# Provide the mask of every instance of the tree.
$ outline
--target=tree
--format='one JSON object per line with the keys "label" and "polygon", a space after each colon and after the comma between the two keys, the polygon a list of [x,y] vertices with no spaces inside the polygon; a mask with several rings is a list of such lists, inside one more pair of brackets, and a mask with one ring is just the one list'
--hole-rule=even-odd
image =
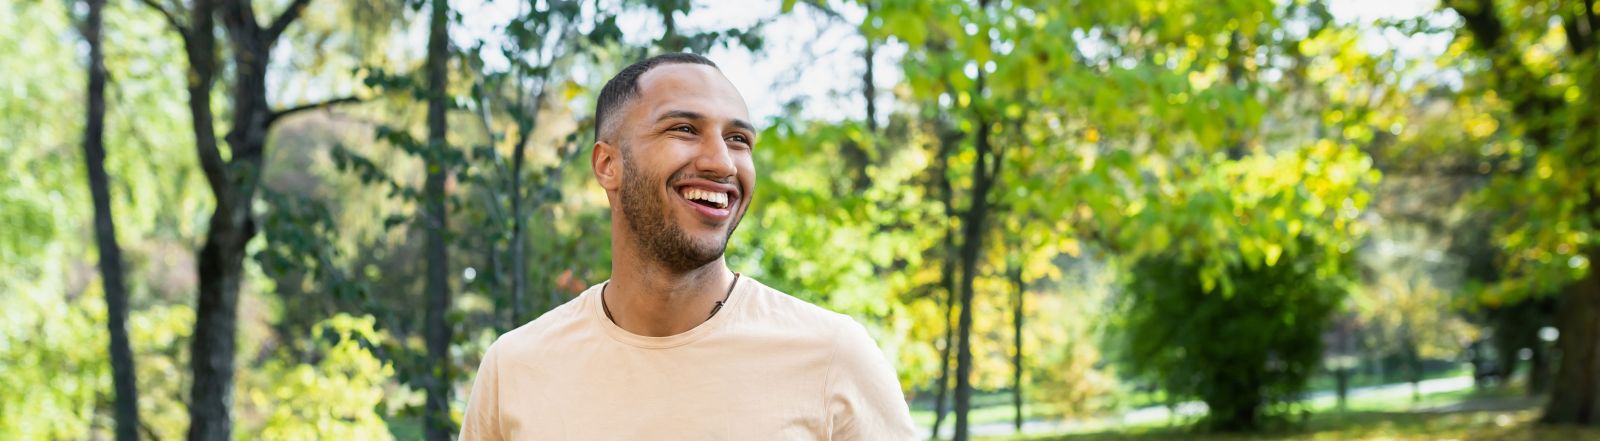
{"label": "tree", "polygon": [[1393,272],[1380,276],[1357,295],[1361,315],[1369,332],[1370,346],[1381,352],[1399,355],[1404,364],[1413,387],[1413,402],[1421,399],[1420,384],[1423,374],[1422,360],[1449,358],[1462,351],[1476,336],[1477,330],[1450,308],[1449,298],[1425,275],[1415,270],[1405,271],[1402,266],[1391,261],[1387,267]]}
{"label": "tree", "polygon": [[[1004,108],[1001,101],[1010,94],[994,93],[995,99],[986,85],[988,66],[984,66],[963,77],[960,84],[944,84],[942,88],[924,87],[937,94],[960,94],[962,101],[959,105],[960,125],[969,136],[963,144],[972,146],[975,160],[970,167],[971,184],[967,208],[959,214],[960,244],[955,256],[958,262],[951,296],[959,293],[954,304],[959,308],[953,343],[955,354],[955,381],[954,392],[955,440],[965,440],[968,435],[968,416],[972,395],[972,332],[976,274],[991,219],[991,192],[1003,164],[1003,151],[995,148],[992,137],[995,126],[1003,123],[996,111]],[[981,65],[992,52],[989,30],[1002,27],[1004,22],[990,15],[988,0],[981,0],[975,5],[952,2],[944,4],[915,6],[885,2],[875,15],[880,16],[885,25],[879,32],[903,39],[914,46],[920,46],[927,36],[921,26],[942,30],[952,19],[970,19],[976,31],[969,34],[951,34],[939,36],[926,55],[944,66],[959,65],[974,56]],[[930,16],[915,19],[922,9],[943,8],[959,11],[953,16]],[[945,71],[932,72],[933,82],[939,82]],[[945,43],[955,47],[947,51]],[[918,23],[923,19],[932,20],[927,23]],[[941,150],[953,154],[953,150]]]}
{"label": "tree", "polygon": [[[1592,173],[1600,160],[1595,153],[1600,145],[1600,112],[1593,91],[1600,90],[1600,73],[1595,62],[1600,40],[1600,14],[1589,1],[1561,1],[1529,5],[1522,2],[1485,0],[1452,0],[1442,6],[1462,18],[1450,53],[1468,81],[1466,91],[1496,94],[1498,107],[1504,110],[1498,125],[1510,130],[1513,139],[1495,147],[1483,162],[1504,164],[1481,197],[1490,207],[1517,207],[1515,213],[1498,227],[1496,237],[1502,238],[1511,277],[1497,285],[1504,298],[1535,295],[1561,288],[1563,304],[1558,314],[1560,361],[1550,399],[1541,420],[1548,423],[1600,425],[1600,347],[1600,272],[1590,269],[1600,258],[1600,235],[1594,226],[1600,211],[1599,177]],[[1528,57],[1534,51],[1549,55]]]}
{"label": "tree", "polygon": [[[1419,400],[1422,359],[1452,359],[1461,349],[1472,355],[1478,379],[1508,378],[1516,363],[1494,363],[1495,369],[1484,371],[1492,358],[1514,361],[1516,348],[1494,354],[1486,350],[1472,349],[1482,326],[1488,326],[1496,343],[1508,343],[1507,337],[1534,332],[1541,325],[1535,320],[1498,320],[1507,305],[1485,293],[1483,286],[1492,284],[1502,276],[1495,245],[1488,235],[1490,226],[1503,215],[1474,205],[1470,196],[1483,188],[1490,175],[1476,169],[1483,143],[1494,142],[1492,107],[1486,106],[1484,97],[1457,96],[1445,86],[1421,80],[1400,96],[1376,97],[1389,103],[1371,112],[1385,115],[1375,119],[1390,122],[1390,129],[1381,131],[1365,149],[1385,178],[1375,193],[1369,239],[1361,250],[1363,285],[1353,292],[1353,320],[1348,327],[1358,327],[1376,368],[1389,358],[1399,358],[1413,388],[1413,396]],[[1383,84],[1386,76],[1419,75],[1416,69],[1397,67],[1368,73],[1379,77],[1365,82]]]}
{"label": "tree", "polygon": [[[199,291],[194,335],[191,344],[193,380],[191,391],[189,440],[230,440],[233,426],[231,415],[234,387],[239,291],[244,274],[245,245],[257,234],[257,224],[251,212],[259,186],[269,130],[274,122],[288,115],[351,100],[343,99],[273,111],[268,105],[266,76],[274,44],[297,19],[310,0],[294,0],[264,27],[259,22],[251,0],[197,0],[188,7],[188,20],[181,19],[175,7],[156,0],[142,1],[160,13],[183,40],[189,63],[188,99],[197,154],[215,201],[203,247],[198,256]],[[217,73],[223,72],[216,42],[215,19],[219,19],[229,38],[232,71],[230,128],[225,138],[231,154],[225,160],[218,146],[211,100]]]}
{"label": "tree", "polygon": [[[529,276],[550,278],[542,273],[560,271],[552,266],[539,271],[530,264],[530,217],[541,215],[548,206],[561,201],[565,167],[582,151],[578,140],[589,122],[563,106],[585,90],[569,73],[573,67],[601,60],[600,55],[621,36],[614,13],[603,11],[593,16],[583,16],[581,1],[562,1],[530,5],[506,25],[508,41],[499,48],[475,47],[463,55],[472,68],[472,103],[489,141],[472,149],[475,170],[467,178],[488,201],[481,224],[488,250],[483,284],[495,294],[496,305],[507,311],[506,330],[531,320],[530,313],[551,309],[558,303],[553,294],[540,299],[529,296],[531,287],[551,284],[530,283]],[[555,150],[554,164],[531,164],[530,149],[537,158],[543,150]],[[502,70],[491,70],[487,57],[499,54],[509,65]],[[543,300],[544,308],[531,308],[535,300]],[[568,117],[579,120],[570,125],[563,121]],[[509,146],[509,157],[501,153]],[[510,224],[509,232],[502,226]]]}
{"label": "tree", "polygon": [[1344,293],[1338,287],[1319,280],[1315,260],[1291,255],[1292,259],[1269,265],[1230,267],[1237,294],[1207,293],[1199,284],[1198,265],[1160,256],[1141,260],[1130,272],[1127,336],[1135,369],[1151,373],[1171,397],[1198,397],[1208,405],[1206,424],[1212,430],[1233,431],[1254,429],[1262,423],[1263,409],[1293,400],[1321,361],[1321,323],[1334,312]]}
{"label": "tree", "polygon": [[[1317,262],[1335,262],[1338,254],[1300,250],[1302,235],[1318,250],[1348,248],[1352,218],[1366,203],[1360,185],[1370,177],[1349,137],[1320,135],[1305,124],[1316,105],[1312,100],[1327,80],[1307,77],[1308,50],[1343,55],[1349,46],[1308,45],[1329,25],[1326,10],[1315,2],[1233,2],[1220,9],[1165,1],[1132,5],[1125,2],[944,2],[880,2],[867,25],[910,45],[903,63],[910,99],[940,107],[965,140],[951,151],[955,185],[968,196],[956,222],[962,230],[959,291],[963,316],[957,326],[956,438],[964,437],[970,355],[960,355],[973,291],[968,281],[979,277],[977,259],[997,187],[1026,194],[1015,199],[1016,212],[1051,220],[1060,239],[1101,246],[1127,263],[1162,254],[1200,267],[1192,273],[1203,292],[1233,292],[1231,274],[1246,274],[1243,269],[1278,265],[1284,256],[1327,256]],[[996,177],[1027,164],[1047,164],[996,186]],[[1318,263],[1312,274],[1336,275],[1334,263]],[[1252,182],[1262,190],[1235,191],[1238,182]],[[1272,167],[1302,170],[1296,163],[1317,167],[1301,175]],[[1278,75],[1276,81],[1260,81],[1267,71]],[[1283,105],[1269,115],[1266,103]]]}
{"label": "tree", "polygon": [[1007,273],[1015,287],[1015,297],[1013,307],[1013,365],[1014,373],[1012,387],[1014,414],[1014,431],[1021,433],[1024,422],[1023,394],[1024,384],[1023,380],[1025,370],[1023,337],[1025,310],[1025,301],[1027,296],[1028,288],[1020,266],[1013,258],[1007,261]]}
{"label": "tree", "polygon": [[[955,323],[952,317],[960,294],[956,287],[956,281],[959,276],[955,265],[958,260],[956,243],[957,231],[948,224],[943,229],[941,247],[942,251],[940,285],[944,293],[944,319],[941,323],[945,331],[942,339],[943,345],[940,352],[940,370],[935,401],[935,419],[930,433],[937,435],[945,418],[946,410],[946,393],[951,389],[950,380],[951,352],[955,345],[954,335]],[[950,130],[942,130],[942,135],[936,155],[936,166],[933,173],[938,196],[943,211],[942,215],[947,219],[956,218],[955,209],[949,175],[949,161],[952,149],[958,146],[961,133]]]}
{"label": "tree", "polygon": [[87,13],[81,31],[90,48],[88,62],[87,113],[83,144],[89,184],[93,200],[95,233],[97,238],[101,278],[107,308],[109,339],[115,391],[116,438],[120,441],[132,441],[138,438],[139,417],[137,401],[137,378],[128,334],[127,323],[129,307],[121,251],[117,241],[107,174],[104,165],[105,152],[104,137],[106,72],[103,53],[102,31],[104,0],[87,0]]}
{"label": "tree", "polygon": [[449,282],[450,273],[445,236],[447,229],[445,182],[449,166],[443,159],[448,148],[447,139],[446,105],[449,50],[448,17],[450,9],[447,0],[432,0],[426,69],[428,85],[427,112],[428,146],[433,155],[425,155],[426,178],[423,191],[424,206],[421,218],[426,233],[425,256],[427,263],[425,296],[428,310],[425,315],[425,335],[429,357],[429,377],[426,381],[427,401],[424,417],[428,440],[433,441],[448,441],[455,430],[450,414],[450,398],[452,371],[449,361],[449,348],[452,338],[452,328],[445,318],[452,306]]}

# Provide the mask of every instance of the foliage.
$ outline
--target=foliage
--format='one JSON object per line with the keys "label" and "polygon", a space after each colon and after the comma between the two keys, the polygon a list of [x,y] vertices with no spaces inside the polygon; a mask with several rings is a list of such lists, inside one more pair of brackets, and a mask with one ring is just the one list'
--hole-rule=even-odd
{"label": "foliage", "polygon": [[1368,345],[1381,353],[1407,354],[1411,357],[1427,359],[1453,359],[1478,337],[1478,330],[1450,307],[1452,298],[1426,278],[1384,274],[1374,283],[1356,291],[1358,310],[1368,328]]}
{"label": "foliage", "polygon": [[[47,266],[51,274],[32,284],[15,285],[17,294],[0,299],[0,357],[8,361],[0,366],[0,394],[27,399],[0,402],[0,435],[13,440],[84,438],[110,434],[110,362],[104,330],[105,306],[98,283],[75,282],[64,278],[65,268]],[[181,404],[186,392],[182,375],[172,375],[187,363],[186,340],[194,314],[185,306],[174,306],[136,310],[129,320],[129,330],[140,378],[142,431],[147,437],[172,438],[181,436],[187,421]],[[82,289],[71,296],[60,295],[72,289]]]}
{"label": "foliage", "polygon": [[1029,358],[1026,362],[1030,402],[1048,406],[1057,414],[1068,416],[1093,414],[1111,409],[1115,403],[1119,386],[1116,366],[1111,357],[1115,352],[1104,349],[1112,318],[1090,319],[1096,317],[1113,317],[1117,311],[1108,301],[1116,277],[1105,264],[1096,264],[1087,255],[1073,264],[1063,266],[1071,270],[1048,291],[1029,299],[1031,325],[1025,329],[1025,349]]}
{"label": "foliage", "polygon": [[1283,430],[1252,434],[1197,434],[1177,428],[1142,428],[1122,431],[1033,438],[1028,439],[1060,441],[1154,441],[1177,440],[1217,441],[1273,440],[1399,440],[1474,439],[1510,441],[1529,441],[1559,439],[1590,439],[1600,436],[1600,430],[1573,426],[1549,426],[1536,423],[1536,411],[1524,408],[1496,409],[1491,401],[1488,405],[1444,412],[1361,412],[1318,414],[1312,416],[1304,426]]}
{"label": "foliage", "polygon": [[[73,132],[48,125],[51,120],[74,120],[81,103],[52,108],[35,108],[32,103],[38,101],[71,102],[72,92],[56,87],[47,87],[43,80],[77,81],[84,73],[71,69],[69,62],[51,63],[23,63],[9,67],[0,83],[0,149],[0,176],[4,176],[0,193],[0,226],[0,267],[6,274],[37,266],[31,263],[43,257],[48,248],[40,246],[51,242],[62,233],[56,219],[89,212],[87,202],[79,207],[62,207],[36,195],[76,190],[57,186],[81,176],[68,156],[74,141]],[[67,14],[54,4],[8,3],[0,17],[0,25],[19,31],[0,35],[0,54],[8,59],[49,59],[46,54],[69,47],[53,37],[69,31]],[[24,17],[39,16],[29,26],[23,26]],[[86,188],[76,191],[84,196],[79,200],[87,200]],[[21,281],[0,280],[8,284]]]}
{"label": "foliage", "polygon": [[376,320],[370,316],[358,317],[341,313],[317,325],[308,340],[292,343],[307,346],[298,350],[309,353],[312,362],[299,363],[301,356],[283,354],[264,363],[260,370],[252,374],[241,391],[241,397],[264,416],[259,427],[240,435],[244,439],[259,437],[288,440],[357,439],[387,438],[388,431],[382,407],[395,373],[390,363],[379,358],[374,351],[387,337],[375,329]]}
{"label": "foliage", "polygon": [[[1372,138],[1371,130],[1323,131],[1318,125],[1317,103],[1326,103],[1336,84],[1307,70],[1313,56],[1359,63],[1352,44],[1338,40],[1324,7],[1318,2],[1229,2],[1219,7],[1178,2],[1089,2],[1066,4],[1039,2],[884,2],[866,27],[870,34],[900,39],[912,47],[904,60],[910,99],[949,110],[950,124],[964,133],[992,133],[1005,146],[1000,200],[1010,208],[1002,217],[1043,220],[1050,242],[1022,246],[1025,250],[1053,246],[1067,252],[1098,245],[1126,263],[1154,259],[1184,270],[1198,293],[1215,293],[1215,301],[1275,304],[1295,293],[1282,289],[1238,289],[1238,285],[1264,283],[1246,278],[1288,265],[1301,280],[1325,284],[1314,291],[1336,303],[1346,267],[1342,262],[1362,232],[1355,220],[1369,200],[1368,189],[1378,177],[1357,145]],[[1286,334],[1316,336],[1326,315],[1310,305],[1300,321],[1282,325]],[[963,143],[954,155],[952,170],[967,170],[976,156],[970,146],[983,140]],[[1195,337],[1220,346],[1230,341],[1204,326],[1194,328]],[[972,176],[955,175],[957,186],[971,185]],[[1171,341],[1154,334],[1147,344],[1162,345]],[[1172,286],[1191,286],[1179,279]]]}
{"label": "foliage", "polygon": [[[1479,152],[1480,172],[1493,178],[1470,202],[1481,209],[1507,212],[1507,217],[1494,224],[1494,236],[1501,249],[1507,277],[1489,286],[1483,294],[1495,303],[1513,303],[1523,297],[1551,293],[1588,273],[1592,250],[1600,243],[1600,234],[1596,234],[1593,195],[1600,190],[1600,177],[1592,173],[1600,130],[1596,130],[1595,90],[1600,87],[1600,66],[1592,55],[1600,39],[1593,31],[1580,35],[1580,21],[1598,22],[1593,12],[1582,13],[1585,2],[1553,2],[1534,6],[1515,1],[1445,2],[1447,9],[1465,20],[1459,28],[1449,29],[1454,41],[1438,63],[1461,71],[1466,79],[1458,94],[1486,108],[1483,130],[1476,130],[1483,145]],[[1492,23],[1498,35],[1484,33]],[[1426,34],[1430,29],[1412,29]]]}
{"label": "foliage", "polygon": [[1143,259],[1130,269],[1124,309],[1129,368],[1146,380],[1161,385],[1171,401],[1196,397],[1208,404],[1207,427],[1219,431],[1255,430],[1261,423],[1263,414],[1282,414],[1297,396],[1307,380],[1321,366],[1321,325],[1336,311],[1344,294],[1342,286],[1319,274],[1320,257],[1294,253],[1274,265],[1230,266],[1227,277],[1235,283],[1236,295],[1209,292],[1199,281],[1200,265],[1171,257],[1156,256]]}
{"label": "foliage", "polygon": [[[17,292],[23,295],[0,298],[0,356],[9,361],[0,365],[0,391],[8,397],[29,397],[18,401],[0,401],[0,435],[18,440],[80,438],[109,434],[110,368],[103,325],[105,310],[96,284],[83,285],[89,289],[68,300],[51,293],[62,292],[64,280],[57,276]],[[243,370],[239,380],[246,433],[259,433],[273,439],[364,438],[387,433],[381,403],[391,394],[393,369],[372,350],[388,337],[373,330],[373,319],[340,315],[318,325],[312,339],[296,343],[307,347],[294,352],[285,347],[258,369]],[[194,313],[185,305],[136,310],[129,320],[130,337],[138,364],[141,395],[142,436],[157,439],[182,438],[188,421],[182,405],[188,395],[182,368],[187,364],[187,342]],[[302,363],[298,352],[310,353],[314,361]]]}
{"label": "foliage", "polygon": [[0,403],[0,434],[12,439],[42,439],[85,438],[91,433],[97,405],[110,403],[103,395],[110,389],[109,355],[105,350],[108,339],[97,324],[104,318],[104,302],[98,298],[82,296],[70,304],[57,294],[64,286],[62,277],[50,277],[43,283],[27,285],[8,285],[19,289],[0,298],[0,358],[7,361],[0,364],[0,396],[8,397]]}

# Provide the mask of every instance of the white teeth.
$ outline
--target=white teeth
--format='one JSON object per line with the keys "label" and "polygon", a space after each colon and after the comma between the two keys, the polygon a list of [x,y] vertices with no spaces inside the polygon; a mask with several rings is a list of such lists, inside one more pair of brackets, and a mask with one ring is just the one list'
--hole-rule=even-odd
{"label": "white teeth", "polygon": [[706,201],[715,204],[720,208],[725,207],[728,203],[728,194],[720,192],[714,192],[692,188],[684,188],[681,192],[686,199]]}

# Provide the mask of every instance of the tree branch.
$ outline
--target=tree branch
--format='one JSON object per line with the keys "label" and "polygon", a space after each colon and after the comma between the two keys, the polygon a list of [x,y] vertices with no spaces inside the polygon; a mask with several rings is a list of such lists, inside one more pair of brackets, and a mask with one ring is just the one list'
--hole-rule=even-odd
{"label": "tree branch", "polygon": [[231,188],[228,183],[227,172],[227,161],[222,158],[214,136],[208,141],[196,142],[197,155],[203,172],[218,204],[219,212],[227,208],[227,203],[233,200]]}
{"label": "tree branch", "polygon": [[291,115],[297,113],[313,110],[329,108],[339,104],[354,103],[358,103],[362,101],[359,97],[348,96],[326,101],[310,103],[292,107],[283,110],[271,112],[266,123],[269,127],[278,120]]}
{"label": "tree branch", "polygon": [[145,438],[152,440],[159,440],[160,438],[157,434],[151,427],[148,423],[148,420],[141,419],[138,424],[138,427],[141,432],[143,432]]}
{"label": "tree branch", "polygon": [[[822,13],[829,18],[842,21],[846,21],[846,18],[838,11],[828,6],[824,0],[805,0],[804,3],[810,7]],[[866,3],[864,4],[870,9],[872,4]]]}
{"label": "tree branch", "polygon": [[[1520,55],[1514,48],[1508,47],[1505,22],[1497,15],[1494,0],[1472,0],[1472,4],[1465,4],[1461,1],[1445,1],[1445,5],[1458,13],[1463,19],[1465,26],[1504,84],[1499,88],[1499,92],[1511,100],[1514,114],[1529,121],[1535,121],[1563,105],[1559,98],[1540,93],[1540,83],[1521,60]],[[1530,124],[1525,136],[1540,146],[1551,146],[1555,136],[1547,123]]]}
{"label": "tree branch", "polygon": [[1600,4],[1590,2],[1583,11],[1589,25],[1590,37],[1591,43],[1600,43]]}
{"label": "tree branch", "polygon": [[1477,0],[1471,5],[1464,5],[1456,1],[1448,1],[1444,3],[1462,17],[1466,25],[1480,45],[1487,51],[1492,53],[1501,43],[1504,32],[1504,25],[1495,12],[1492,0]]}
{"label": "tree branch", "polygon": [[158,0],[140,0],[141,2],[160,13],[168,24],[172,27],[187,41],[189,33],[188,28],[182,24],[170,10],[158,3]]}
{"label": "tree branch", "polygon": [[309,4],[310,0],[294,0],[281,15],[272,21],[267,30],[266,38],[268,42],[275,42],[290,24],[297,20],[304,8]]}
{"label": "tree branch", "polygon": [[1581,14],[1570,11],[1562,11],[1558,14],[1567,38],[1570,50],[1574,56],[1583,56],[1595,43],[1595,30],[1593,26],[1595,22],[1595,16],[1585,3],[1577,6],[1582,9]]}

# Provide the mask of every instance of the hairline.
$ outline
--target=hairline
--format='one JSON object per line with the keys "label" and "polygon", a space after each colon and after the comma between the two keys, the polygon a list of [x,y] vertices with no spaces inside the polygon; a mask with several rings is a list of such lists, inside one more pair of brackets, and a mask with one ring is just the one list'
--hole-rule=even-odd
{"label": "hairline", "polygon": [[[594,134],[596,143],[607,140],[605,134],[614,134],[620,122],[619,116],[631,105],[640,94],[639,82],[643,77],[657,68],[680,64],[709,66],[720,73],[720,67],[710,60],[697,54],[682,52],[671,52],[652,56],[629,65],[608,80],[597,99],[595,117],[597,121]],[[613,93],[613,101],[608,104],[606,99],[608,91]],[[625,83],[613,84],[620,79]]]}

